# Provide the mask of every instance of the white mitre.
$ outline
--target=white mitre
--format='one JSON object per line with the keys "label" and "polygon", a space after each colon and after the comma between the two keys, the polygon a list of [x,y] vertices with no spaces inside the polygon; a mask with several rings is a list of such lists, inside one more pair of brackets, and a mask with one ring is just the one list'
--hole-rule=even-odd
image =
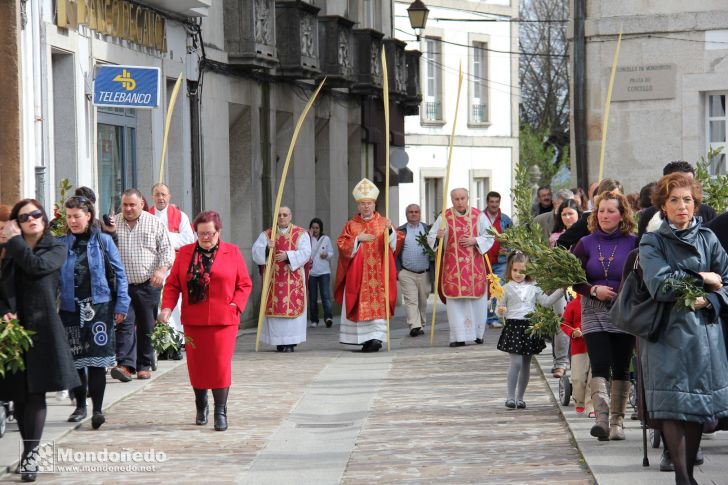
{"label": "white mitre", "polygon": [[352,193],[354,198],[357,202],[364,200],[371,200],[376,201],[377,197],[378,199],[379,192],[378,188],[367,178],[363,178],[354,188]]}

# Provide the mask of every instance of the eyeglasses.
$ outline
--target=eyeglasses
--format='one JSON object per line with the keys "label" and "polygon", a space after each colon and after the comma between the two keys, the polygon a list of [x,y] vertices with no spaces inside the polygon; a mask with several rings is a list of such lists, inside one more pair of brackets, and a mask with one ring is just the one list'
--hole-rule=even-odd
{"label": "eyeglasses", "polygon": [[215,232],[198,232],[198,236],[204,238],[210,238],[217,234],[217,231],[213,231]]}
{"label": "eyeglasses", "polygon": [[28,222],[29,219],[38,219],[42,218],[43,214],[44,213],[40,210],[36,210],[29,213],[21,214],[19,214],[17,218],[20,223],[24,223]]}
{"label": "eyeglasses", "polygon": [[68,201],[72,200],[77,202],[80,203],[86,204],[90,202],[88,198],[84,196],[79,195],[75,195],[68,198]]}

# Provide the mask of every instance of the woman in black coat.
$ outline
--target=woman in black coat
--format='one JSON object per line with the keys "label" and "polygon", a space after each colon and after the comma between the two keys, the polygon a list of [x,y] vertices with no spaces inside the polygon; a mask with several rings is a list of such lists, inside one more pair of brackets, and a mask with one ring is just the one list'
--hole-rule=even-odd
{"label": "woman in black coat", "polygon": [[33,331],[33,345],[25,355],[25,371],[14,379],[11,391],[15,407],[15,413],[24,446],[21,463],[22,481],[34,481],[37,469],[36,461],[38,448],[46,418],[46,393],[79,387],[80,381],[73,365],[73,360],[66,335],[56,309],[56,300],[58,289],[59,271],[66,258],[66,247],[51,236],[48,229],[48,218],[40,203],[32,199],[24,199],[13,207],[10,217],[4,228],[4,234],[7,238],[5,258],[14,272],[14,288],[19,322],[27,329]]}

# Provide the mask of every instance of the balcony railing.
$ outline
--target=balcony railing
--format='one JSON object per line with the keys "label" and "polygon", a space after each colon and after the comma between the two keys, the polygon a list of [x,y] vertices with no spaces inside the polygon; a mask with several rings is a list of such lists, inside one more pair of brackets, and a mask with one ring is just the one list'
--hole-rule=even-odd
{"label": "balcony railing", "polygon": [[473,123],[483,123],[487,122],[487,113],[485,104],[473,104],[471,107],[471,119]]}
{"label": "balcony railing", "polygon": [[437,101],[426,101],[424,104],[424,116],[425,120],[438,121],[442,120],[442,109],[441,102]]}

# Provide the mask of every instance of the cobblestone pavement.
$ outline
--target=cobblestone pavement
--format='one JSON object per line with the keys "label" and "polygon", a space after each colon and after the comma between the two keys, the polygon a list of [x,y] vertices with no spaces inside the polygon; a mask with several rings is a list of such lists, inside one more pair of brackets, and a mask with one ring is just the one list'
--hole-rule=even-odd
{"label": "cobblestone pavement", "polygon": [[[38,482],[51,484],[198,483],[510,483],[593,483],[593,478],[585,467],[535,364],[532,368],[532,380],[526,395],[528,410],[508,410],[503,406],[507,360],[495,347],[498,332],[488,331],[485,345],[453,349],[447,348],[447,328],[443,312],[433,348],[426,337],[410,338],[405,324],[398,318],[392,323],[392,352],[368,355],[338,344],[338,327],[309,329],[309,340],[294,353],[253,352],[254,334],[247,332],[239,338],[233,364],[233,383],[228,404],[229,430],[215,433],[212,426],[194,426],[194,399],[183,364],[106,410],[107,423],[97,432],[87,422],[55,443],[58,449],[80,451],[163,451],[165,460],[152,464],[155,470],[146,472],[83,471],[39,475]],[[18,475],[2,475],[0,481],[19,482]],[[324,470],[318,479],[309,478]]]}

